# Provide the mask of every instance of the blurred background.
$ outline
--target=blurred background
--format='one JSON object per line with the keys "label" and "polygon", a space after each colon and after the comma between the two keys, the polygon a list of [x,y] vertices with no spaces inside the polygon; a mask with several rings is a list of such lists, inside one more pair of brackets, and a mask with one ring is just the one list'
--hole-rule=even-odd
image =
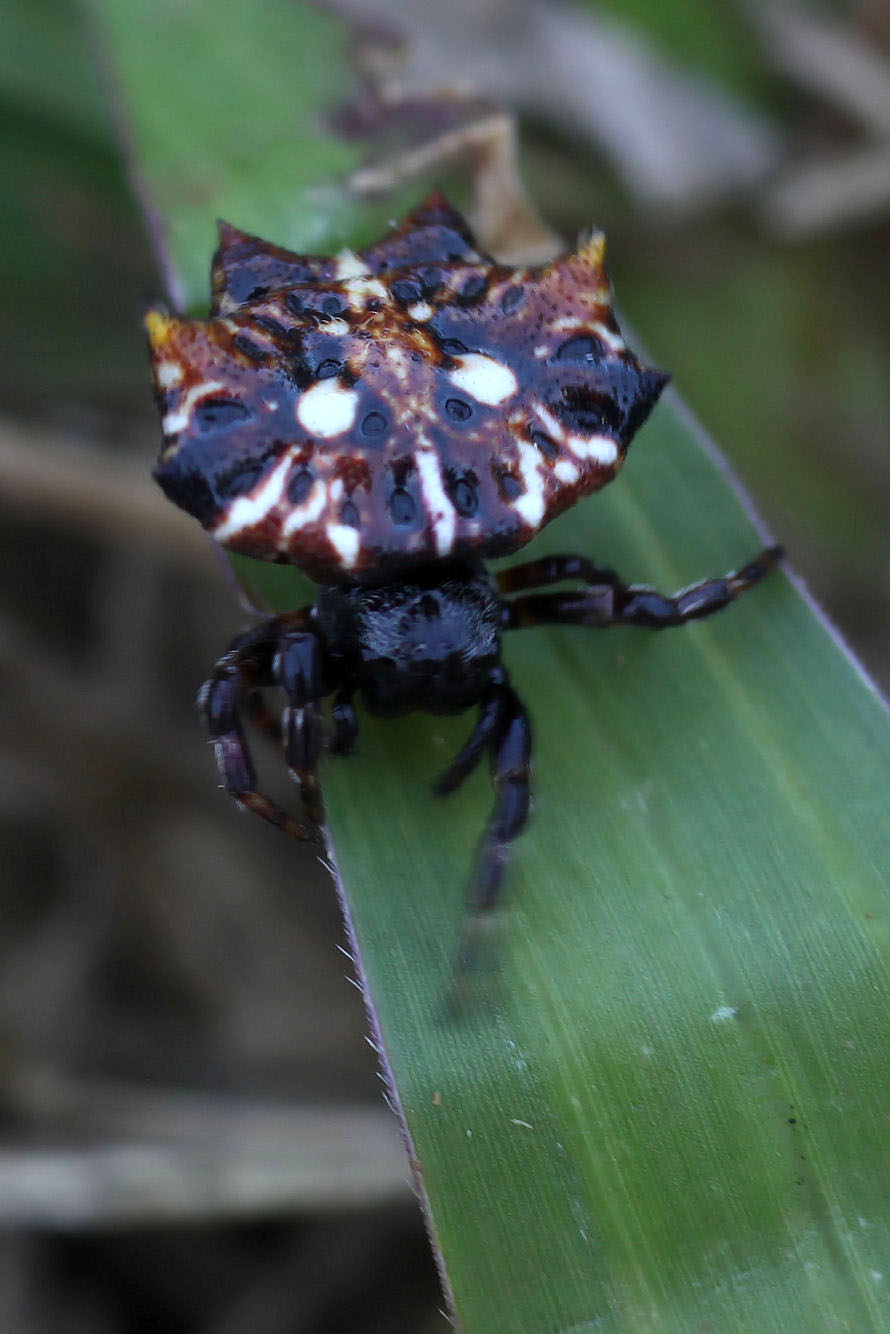
{"label": "blurred background", "polygon": [[[3,893],[0,899],[0,1330],[63,1334],[438,1330],[447,1327],[395,1127],[383,1102],[327,874],[315,856],[237,814],[221,793],[192,706],[207,668],[245,620],[231,578],[195,525],[164,502],[148,475],[158,444],[139,318],[163,290],[103,95],[100,50],[88,14],[71,0],[6,0],[0,51],[0,516],[0,738]],[[442,89],[516,110],[524,187],[548,226],[568,242],[594,222],[609,232],[611,273],[626,322],[705,423],[820,599],[879,683],[890,684],[890,572],[886,558],[889,499],[890,6],[883,0],[788,4],[781,0],[579,0],[574,4],[527,0],[364,0],[338,8],[353,28],[356,67],[411,100]]]}

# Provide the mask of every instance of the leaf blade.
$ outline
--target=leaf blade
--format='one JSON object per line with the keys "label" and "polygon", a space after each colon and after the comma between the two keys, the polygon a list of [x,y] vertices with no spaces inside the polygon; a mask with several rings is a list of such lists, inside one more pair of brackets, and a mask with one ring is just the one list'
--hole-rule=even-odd
{"label": "leaf blade", "polygon": [[[537,630],[510,654],[512,677],[532,708],[537,730],[538,815],[516,854],[504,993],[484,1035],[474,1032],[461,1052],[459,1081],[506,1135],[515,1119],[550,1124],[570,1159],[588,1220],[604,1220],[615,1246],[596,1283],[632,1329],[652,1301],[660,1313],[652,1327],[681,1328],[709,1317],[741,1329],[783,1297],[790,1328],[817,1327],[830,1309],[881,1326],[878,1271],[887,1220],[875,1226],[883,1183],[860,1215],[872,1220],[853,1249],[856,1284],[816,1285],[805,1264],[836,1269],[829,1243],[805,1235],[819,1217],[852,1218],[846,1181],[857,1159],[838,1140],[824,1104],[844,1091],[829,1075],[827,1055],[846,1023],[879,1052],[886,1035],[887,972],[876,937],[851,911],[853,897],[882,904],[888,839],[881,829],[870,869],[861,860],[862,810],[855,831],[839,828],[870,792],[876,810],[890,762],[884,711],[788,586],[774,578],[716,621],[665,637],[627,630],[591,646],[583,631]],[[401,908],[412,954],[370,980],[421,1160],[454,1161],[464,1099],[444,1133],[431,1070],[417,1071],[417,1052],[433,1042],[440,1069],[449,1071],[428,997],[411,1001],[427,1019],[406,1039],[406,1001],[392,974],[416,971],[440,998],[454,957],[432,941],[454,942],[461,923],[454,886],[465,864],[473,804],[465,797],[450,837],[448,814],[422,806],[414,831],[404,811],[420,781],[433,775],[436,723],[374,725],[361,765],[330,768],[325,788],[341,867],[371,957],[394,957],[401,916],[364,905],[369,870],[392,899],[400,860],[409,859],[427,893],[421,908],[433,921],[418,928],[412,890],[403,886]],[[638,443],[650,455],[612,490],[544,536],[538,549],[582,546],[590,509],[597,508],[609,561],[642,561],[669,585],[677,582],[675,534],[714,552],[682,573],[713,571],[752,550],[751,527],[716,472],[692,493],[714,516],[715,530],[686,531],[683,515],[652,504],[671,481],[687,483],[692,442],[661,414]],[[540,1310],[523,1298],[509,1315],[517,1226],[487,1208],[484,1167],[470,1155],[458,1208],[488,1219],[471,1244],[457,1245],[439,1177],[432,1182],[433,1211],[468,1328],[485,1328],[496,1312],[501,1329],[567,1328],[607,1314],[587,1307],[582,1288],[572,1309],[567,1273],[590,1274],[569,1231],[596,1231],[563,1212],[560,1302],[547,1287]],[[731,1151],[745,1170],[720,1185],[733,1221],[735,1269],[781,1270],[782,1255],[806,1244],[813,1252],[755,1305],[688,1301],[710,1281],[714,1296],[722,1281],[718,1254],[706,1253],[698,1268],[681,1261],[683,1251],[706,1240],[718,1212],[708,1198],[722,1155]],[[810,1016],[822,983],[815,958],[868,979],[823,1031]],[[797,1186],[791,1143],[805,1121],[821,1165],[816,1179]],[[535,1067],[538,1113],[508,1102],[519,1094],[509,1068],[510,1051]],[[652,1105],[653,1084],[666,1107],[692,1107],[691,1115],[640,1127],[621,1108]],[[846,727],[859,723],[855,745],[820,726],[824,701],[844,698]],[[394,808],[402,812],[389,855],[367,839]],[[586,713],[609,717],[602,750],[591,767]],[[623,700],[591,666],[591,654],[622,675]],[[692,715],[704,733],[687,760],[681,720]],[[533,1151],[521,1140],[513,1179],[532,1171]],[[877,1123],[862,1112],[861,1144],[878,1142]],[[816,758],[827,770],[822,783],[799,787]],[[591,838],[584,819],[592,789],[600,831]],[[705,846],[688,849],[689,813],[694,813]],[[502,1091],[479,1094],[473,1072],[481,1069]],[[709,1150],[690,1159],[709,1172],[703,1181],[685,1165],[700,1140]],[[540,1249],[537,1210],[523,1263]],[[815,684],[800,665],[817,661],[829,679]],[[498,1295],[469,1317],[472,1292]],[[450,896],[447,914],[428,894],[438,884]],[[847,1103],[858,1087],[853,1065],[843,1075]],[[755,827],[759,841],[746,857],[741,831]],[[556,675],[562,707],[549,709],[546,695]],[[597,1035],[593,1051],[578,1054],[578,1034]],[[778,1181],[762,1171],[779,1153],[784,1163]],[[484,782],[476,783],[476,829],[483,816]],[[689,1071],[707,1080],[707,1097],[696,1096]],[[800,918],[816,905],[825,920],[818,926]],[[502,1260],[500,1284],[491,1271],[494,1246]],[[558,864],[561,893],[547,892]],[[859,1163],[858,1180],[864,1188],[870,1169]],[[430,851],[451,844],[447,859]]]}
{"label": "leaf blade", "polygon": [[[690,1329],[710,1320],[722,1329],[882,1328],[888,1316],[880,1263],[889,1239],[883,1121],[887,1097],[887,828],[883,816],[890,760],[886,713],[806,605],[778,575],[713,622],[663,636],[634,632],[533,631],[506,646],[512,676],[533,711],[537,740],[535,821],[516,849],[497,972],[483,978],[457,1018],[444,1013],[463,916],[462,885],[489,799],[483,774],[443,804],[427,796],[427,784],[464,737],[467,721],[416,716],[390,724],[365,721],[360,755],[326,770],[326,794],[343,885],[461,1321],[467,1330]],[[254,212],[231,220],[289,244],[335,248],[347,227],[371,227],[371,211],[305,213],[315,166],[289,180],[256,106],[235,141],[203,120],[229,116],[235,89],[251,90],[220,39],[191,47],[208,105],[165,66],[165,45],[127,25],[113,0],[97,0],[128,98],[147,191],[168,220],[174,263],[190,302],[199,301],[212,243],[212,211],[228,190]],[[547,529],[536,550],[578,549],[668,588],[747,560],[758,542],[739,502],[677,409],[664,405],[641,436],[619,483]],[[195,202],[165,175],[183,163],[173,102],[190,115],[190,158],[206,145],[226,186]],[[263,57],[275,64],[275,98],[284,98],[295,49],[291,32]],[[251,5],[282,24],[306,22],[306,9]],[[321,201],[339,198],[339,149]],[[276,596],[303,600],[306,586],[296,579]],[[263,147],[245,167],[244,144]],[[160,6],[171,24],[181,7]],[[310,98],[294,114],[313,116]]]}

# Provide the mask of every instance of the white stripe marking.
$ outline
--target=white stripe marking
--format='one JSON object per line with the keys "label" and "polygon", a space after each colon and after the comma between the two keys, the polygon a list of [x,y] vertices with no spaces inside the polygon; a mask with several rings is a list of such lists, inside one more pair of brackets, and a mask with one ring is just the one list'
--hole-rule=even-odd
{"label": "white stripe marking", "polygon": [[328,501],[328,493],[327,488],[321,480],[316,479],[305,501],[301,504],[292,508],[286,516],[282,529],[282,537],[287,538],[295,531],[302,528],[317,519],[325,508]]}
{"label": "white stripe marking", "polygon": [[223,543],[242,530],[261,523],[280,501],[292,461],[292,455],[286,454],[272,472],[252,493],[238,498],[230,505],[223,519],[211,533],[217,542]]}
{"label": "white stripe marking", "polygon": [[598,337],[614,351],[619,352],[626,349],[626,345],[621,336],[611,330],[601,322],[596,322],[592,324],[592,328]]}
{"label": "white stripe marking", "polygon": [[177,409],[166,414],[162,421],[162,429],[165,435],[171,435],[180,432],[189,425],[194,408],[203,399],[221,391],[226,392],[227,386],[221,382],[211,381],[202,381],[190,389],[180,403]]}
{"label": "white stripe marking", "polygon": [[543,405],[539,403],[533,403],[534,410],[545,427],[548,433],[553,439],[559,443],[563,443],[565,439],[565,430],[563,426],[555,416]]}
{"label": "white stripe marking", "polygon": [[529,526],[533,528],[539,527],[545,510],[545,498],[544,493],[545,479],[540,467],[538,451],[532,446],[517,440],[518,461],[526,491],[512,502],[515,509]]}
{"label": "white stripe marking", "polygon": [[414,455],[420,477],[421,490],[427,514],[435,536],[437,552],[440,557],[450,554],[454,544],[456,512],[444,489],[441,471],[437,455],[431,449],[417,451]]}

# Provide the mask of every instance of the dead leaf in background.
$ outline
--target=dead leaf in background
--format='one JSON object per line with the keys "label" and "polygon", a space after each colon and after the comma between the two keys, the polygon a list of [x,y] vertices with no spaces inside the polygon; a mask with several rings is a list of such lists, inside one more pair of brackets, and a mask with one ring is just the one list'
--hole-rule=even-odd
{"label": "dead leaf in background", "polygon": [[435,0],[416,0],[408,7],[395,0],[350,0],[340,8],[369,27],[382,16],[389,34],[397,27],[404,33],[399,62],[378,61],[377,72],[390,96],[415,97],[437,90],[479,94],[550,121],[604,153],[638,200],[678,211],[696,209],[730,194],[748,191],[776,164],[781,138],[767,118],[708,81],[659,53],[653,45],[610,18],[539,0],[459,0],[446,6]]}

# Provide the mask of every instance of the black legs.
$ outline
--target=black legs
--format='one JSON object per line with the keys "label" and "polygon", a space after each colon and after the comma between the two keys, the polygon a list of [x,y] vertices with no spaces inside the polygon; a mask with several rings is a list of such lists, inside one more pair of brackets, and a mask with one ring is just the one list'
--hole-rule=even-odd
{"label": "black legs", "polygon": [[516,693],[500,673],[481,702],[477,722],[467,742],[435,784],[436,795],[450,794],[465,780],[487,751],[495,799],[488,823],[478,846],[474,873],[469,892],[470,911],[485,912],[494,906],[498,897],[511,843],[521,832],[527,821],[530,803],[531,728],[527,712]]}
{"label": "black legs", "polygon": [[[333,691],[329,750],[347,755],[355,746],[358,729],[352,694],[359,688],[382,692],[393,714],[417,707],[418,698],[432,712],[452,712],[455,671],[464,685],[462,699],[478,702],[478,716],[470,736],[435,785],[439,796],[454,792],[487,755],[495,799],[477,851],[468,900],[477,924],[487,918],[498,900],[510,847],[527,823],[530,805],[531,730],[528,715],[499,662],[487,576],[468,566],[464,585],[453,578],[425,597],[436,611],[405,622],[402,590],[347,589],[338,605],[329,590],[323,604],[335,629],[333,644],[321,640],[317,608],[272,618],[236,639],[202,690],[198,701],[215,750],[224,787],[236,800],[295,838],[313,839],[324,816],[318,769],[326,741],[320,701]],[[576,555],[548,556],[499,574],[501,628],[516,629],[550,623],[602,628],[629,624],[658,630],[713,615],[763,578],[782,554],[779,548],[767,548],[741,570],[701,582],[670,597],[644,586],[627,585],[613,570]],[[305,819],[295,818],[257,788],[255,771],[242,724],[243,715],[281,742],[289,771],[299,788]],[[488,602],[488,620],[466,616],[468,591]],[[282,690],[287,703],[279,715],[268,707],[261,692],[270,686]],[[534,591],[566,581],[576,581],[573,589]],[[380,623],[388,606],[392,621]]]}
{"label": "black legs", "polygon": [[635,625],[658,630],[713,615],[762,579],[781,557],[781,547],[766,548],[743,569],[721,577],[703,581],[673,596],[667,596],[645,586],[625,584],[612,569],[597,566],[579,556],[552,556],[507,570],[499,579],[499,587],[505,592],[538,587],[546,583],[572,579],[584,581],[582,588],[571,591],[521,595],[503,603],[503,628],[516,629],[547,623],[571,624],[593,628],[605,628],[615,625]]}
{"label": "black legs", "polygon": [[[219,661],[199,695],[198,704],[214,746],[224,788],[239,802],[293,837],[303,840],[317,838],[317,827],[323,819],[323,809],[316,771],[323,745],[323,731],[319,705],[324,692],[319,638],[305,627],[306,615],[297,612],[294,616],[272,618],[238,637]],[[297,819],[256,788],[256,774],[241,722],[241,712],[282,742],[289,771],[299,787],[307,821]],[[264,703],[259,689],[274,685],[283,688],[288,701],[280,720]]]}

